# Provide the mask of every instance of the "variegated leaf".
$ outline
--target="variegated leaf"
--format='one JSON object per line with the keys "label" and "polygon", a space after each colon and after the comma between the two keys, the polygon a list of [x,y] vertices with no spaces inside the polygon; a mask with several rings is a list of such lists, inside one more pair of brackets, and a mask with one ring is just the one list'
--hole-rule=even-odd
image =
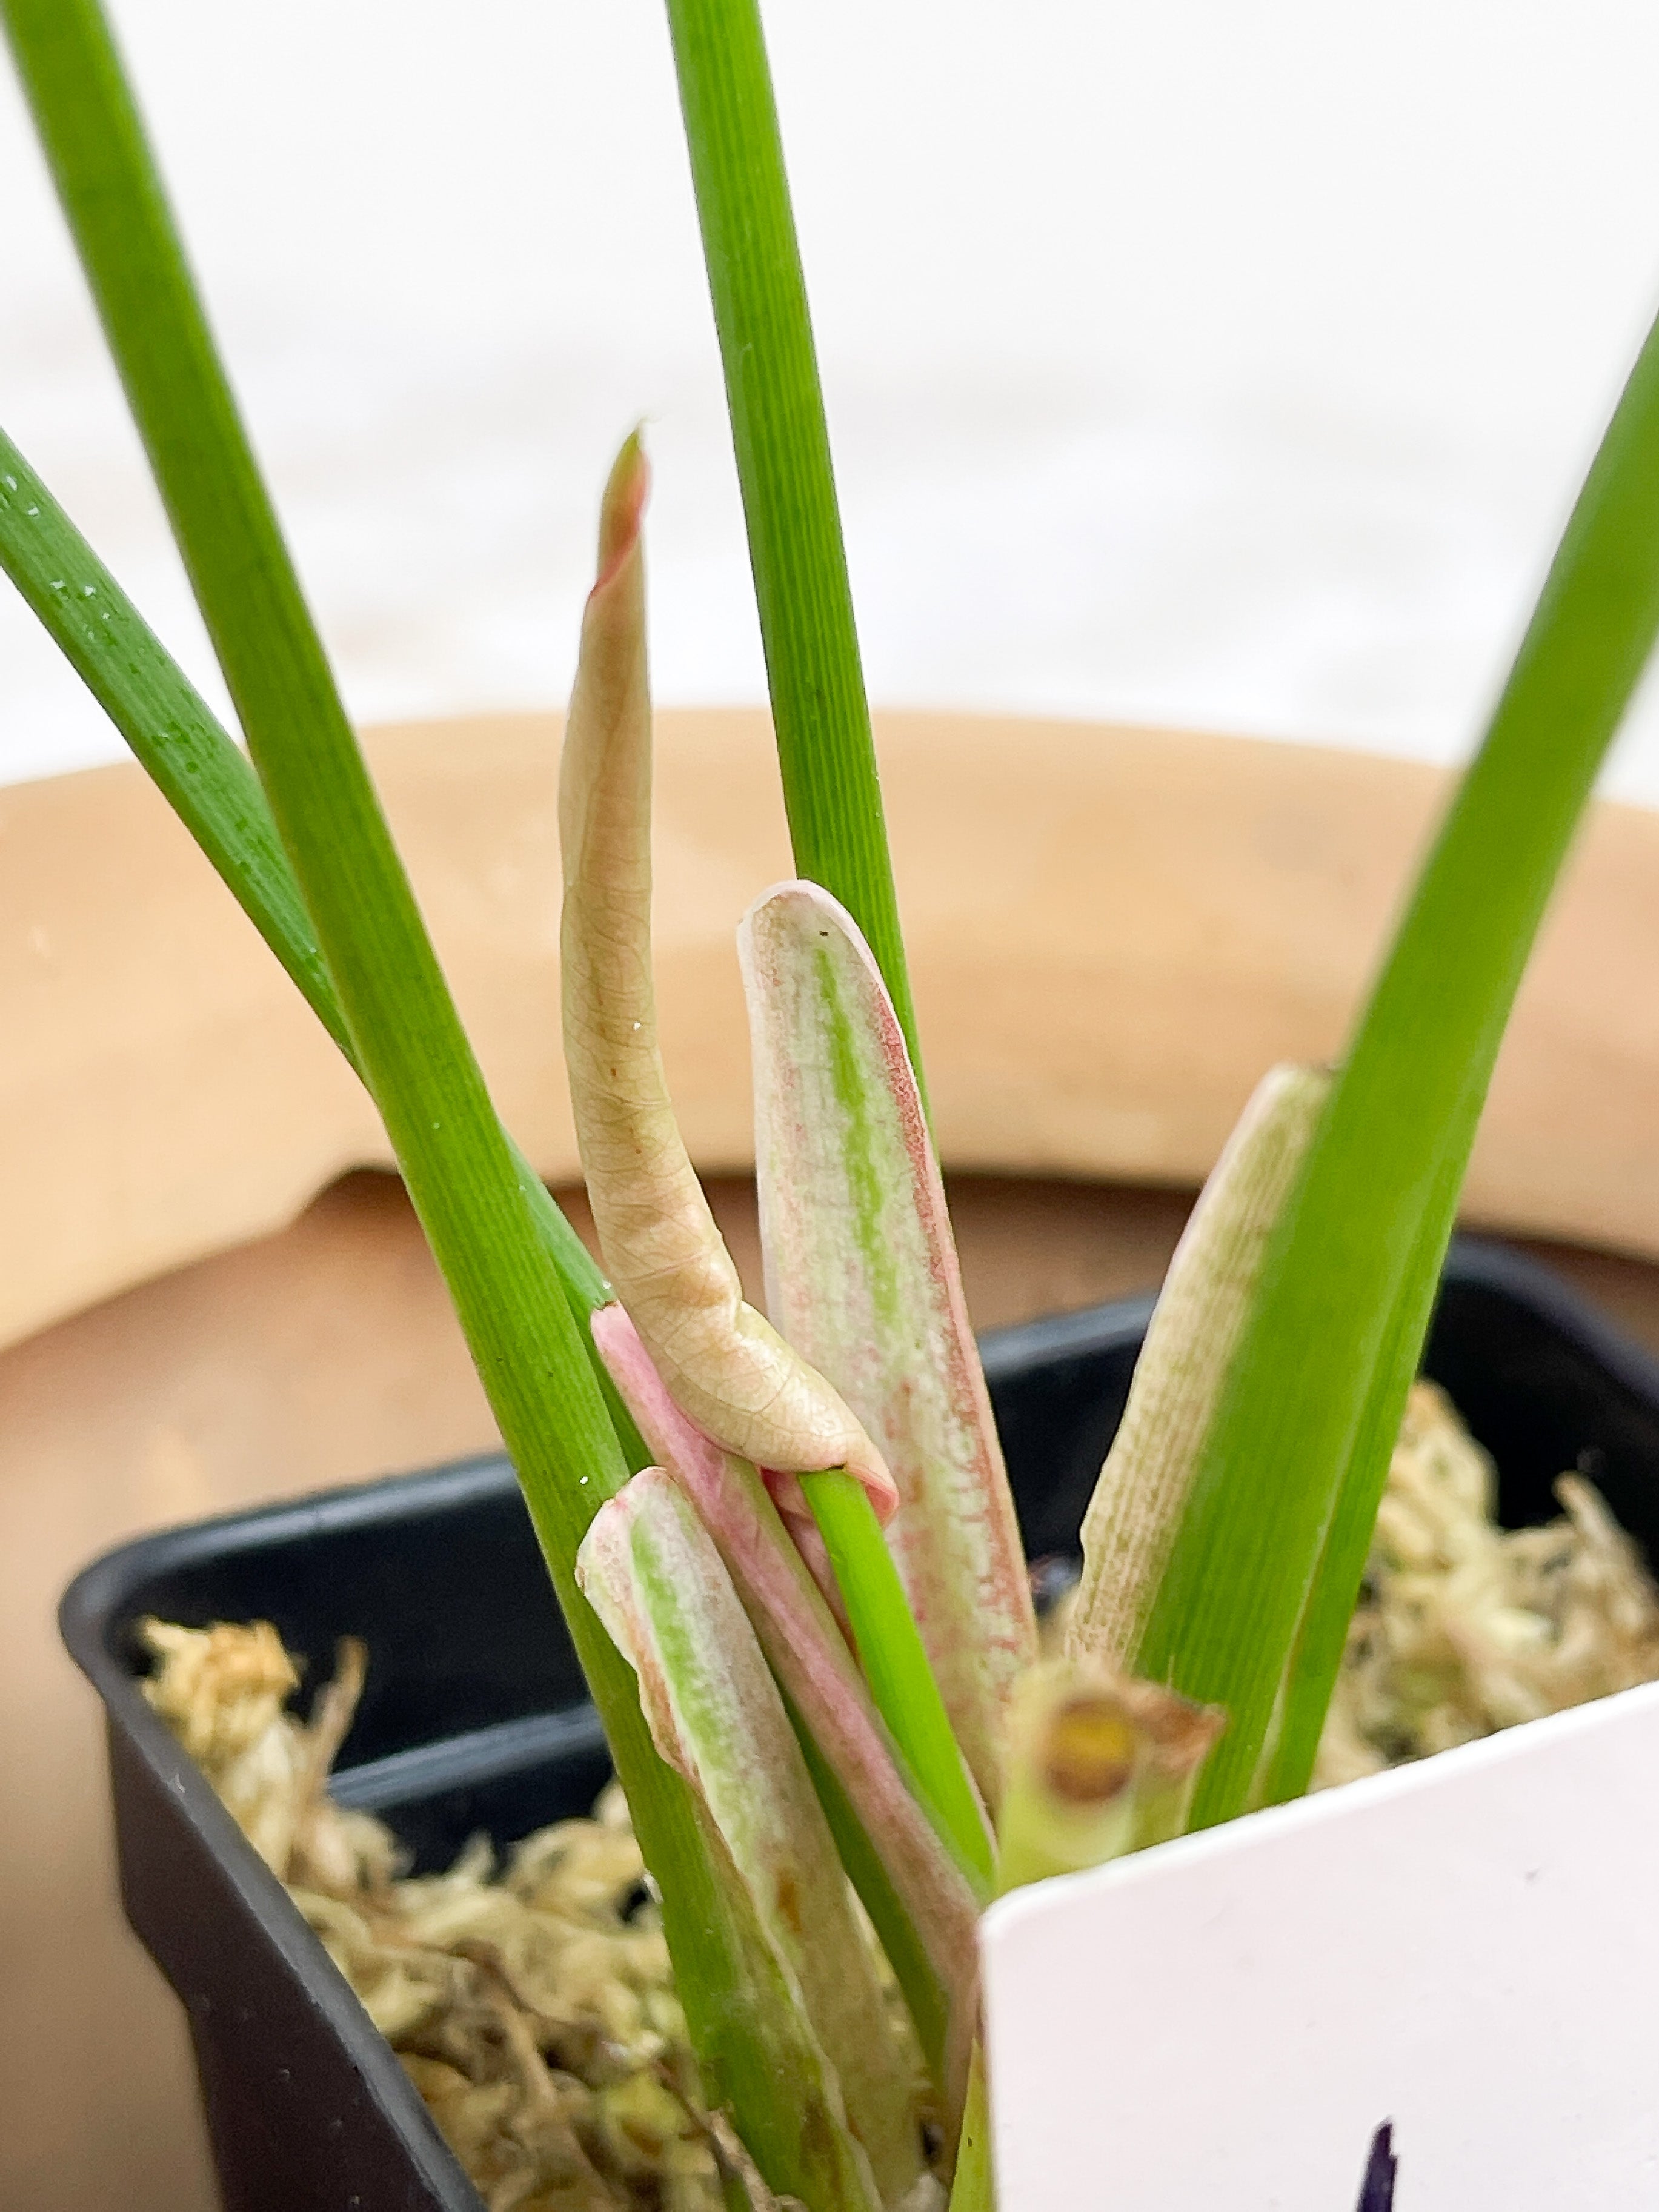
{"label": "variegated leaf", "polygon": [[779,2074],[802,2109],[804,2138],[818,2142],[827,2208],[896,2203],[922,2172],[919,2120],[908,2067],[895,2035],[837,1853],[775,1680],[713,1540],[683,1489],[661,1468],[639,1474],[597,1514],[578,1557],[578,1582],[639,1679],[642,1705],[659,1753],[690,1784],[778,1974],[784,2001],[779,2024]]}
{"label": "variegated leaf", "polygon": [[1130,1665],[1224,1389],[1271,1237],[1328,1095],[1330,1079],[1322,1070],[1285,1065],[1273,1068],[1258,1085],[1216,1164],[1176,1249],[1134,1372],[1124,1413],[1083,1523],[1084,1571],[1067,1622],[1067,1650],[1121,1667]]}
{"label": "variegated leaf", "polygon": [[977,2006],[976,1901],[965,1877],[916,1799],[850,1650],[754,1467],[711,1443],[675,1407],[623,1309],[616,1304],[597,1310],[591,1322],[596,1344],[651,1454],[684,1488],[715,1543],[774,1672],[848,1797],[926,1954],[936,1988],[930,2005],[907,1986],[927,2044],[927,2013],[942,2014],[937,2048],[929,2051],[949,2111],[959,2111]]}
{"label": "variegated leaf", "polygon": [[775,887],[751,908],[739,933],[755,1069],[757,1160],[769,1312],[783,1334],[840,1391],[878,1446],[898,1487],[900,1505],[887,1533],[963,1753],[988,1802],[995,1803],[1005,1710],[1013,1681],[1035,1657],[1035,1622],[1018,1528],[967,1310],[939,1170],[902,1031],[873,960],[850,916],[819,886],[799,882]]}

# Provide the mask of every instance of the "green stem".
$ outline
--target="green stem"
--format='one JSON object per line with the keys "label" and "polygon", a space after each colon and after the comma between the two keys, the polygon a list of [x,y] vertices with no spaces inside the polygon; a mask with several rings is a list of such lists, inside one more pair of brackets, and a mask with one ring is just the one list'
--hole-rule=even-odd
{"label": "green stem", "polygon": [[[645,1854],[660,1885],[678,1981],[712,2098],[729,2103],[754,2150],[785,2141],[768,2041],[768,2024],[684,1787],[657,1759],[643,1723],[632,1674],[574,1587],[574,1555],[592,1512],[629,1473],[576,1322],[542,1241],[537,1182],[517,1161],[488,1097],[392,844],[214,348],[113,43],[95,0],[4,0],[4,17],[52,172],[193,586],[336,994],[356,1060],[380,1109],[527,1498],[574,1640],[603,1718]],[[778,2190],[793,2190],[797,2178],[786,2159],[769,2177]]]}
{"label": "green stem", "polygon": [[[1480,751],[1462,784],[1406,911],[1271,1247],[1255,1303],[1134,1666],[1137,1672],[1228,1708],[1231,1723],[1201,1782],[1193,1819],[1204,1826],[1306,1785],[1472,1144],[1508,1016],[1541,916],[1600,767],[1659,630],[1659,325],[1646,341],[1581,494]],[[1270,1766],[1263,1751],[1283,1682],[1285,1716]]]}
{"label": "green stem", "polygon": [[982,2044],[975,2043],[964,2118],[958,2145],[956,2169],[949,2202],[949,2212],[994,2212],[995,2199],[990,2112]]}
{"label": "green stem", "polygon": [[988,1895],[994,1879],[994,1857],[982,1812],[954,1735],[894,1562],[865,1487],[842,1468],[800,1476],[802,1489],[826,1546],[870,1690],[938,1830],[981,1893]]}
{"label": "green stem", "polygon": [[666,0],[744,511],[786,805],[798,872],[827,888],[854,916],[876,958],[902,1025],[920,1083],[921,1067],[814,344],[763,37],[757,0]]}
{"label": "green stem", "polygon": [[785,1695],[786,1706],[842,1864],[865,1908],[903,1993],[930,2076],[942,2094],[945,2086],[950,2004],[927,1949],[853,1803],[792,1701]]}

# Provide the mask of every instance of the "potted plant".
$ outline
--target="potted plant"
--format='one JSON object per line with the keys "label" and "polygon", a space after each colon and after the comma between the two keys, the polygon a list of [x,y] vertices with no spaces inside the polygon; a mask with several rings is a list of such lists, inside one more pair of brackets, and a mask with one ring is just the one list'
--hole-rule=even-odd
{"label": "potted plant", "polygon": [[[1085,1530],[1087,1565],[1063,1660],[1042,1670],[1007,1488],[962,1303],[933,1154],[808,324],[758,19],[750,0],[672,0],[669,9],[730,402],[798,878],[757,900],[745,936],[775,1332],[743,1303],[680,1147],[654,1055],[648,961],[648,745],[641,544],[644,462],[631,441],[611,477],[566,746],[566,1041],[588,1181],[613,1292],[501,1128],[453,1012],[259,482],[106,30],[92,0],[7,0],[6,19],[69,217],[253,760],[249,767],[13,447],[0,448],[0,557],[289,969],[376,1102],[520,1477],[656,1885],[708,2108],[730,2125],[753,2191],[830,2209],[899,2203],[946,2175],[963,2212],[990,2200],[990,2142],[974,1925],[1000,1888],[1036,1885],[986,1922],[992,2080],[1016,2081],[1025,2055],[1065,2081],[1019,1959],[1055,1920],[1097,1992],[1146,1896],[1181,1891],[1203,1917],[1206,1878],[1384,1828],[1399,1803],[1480,1826],[1512,1817],[1490,1777],[1539,1760],[1551,1788],[1619,1767],[1641,1735],[1645,1692],[1526,1747],[1344,1802],[1228,1824],[1306,1789],[1494,1056],[1552,884],[1659,620],[1659,342],[1649,340],[1602,444],[1488,733],[1426,862],[1340,1070],[1269,1073],[1212,1179],[1167,1285]],[[1020,2160],[1025,2089],[996,2090],[1008,2204],[1089,2182],[1097,2118],[1073,2080],[1044,2179]],[[876,1980],[864,1970],[843,1867],[882,1939],[930,2075],[938,2138],[924,2160]],[[1144,1981],[1118,2024],[1157,2051],[1164,2032]],[[1108,2049],[1073,2009],[1068,2050]],[[1366,2190],[1383,2190],[1392,2154],[1379,2135]]]}
{"label": "potted plant", "polygon": [[[478,1862],[469,1838],[528,1837],[537,1864],[593,1801],[608,1761],[510,1465],[497,1457],[140,1538],[84,1571],[64,1601],[65,1637],[106,1703],[123,1902],[186,2009],[225,2202],[244,2212],[341,2201],[465,2212],[476,2195],[392,2054],[410,2052],[429,2092],[456,2006],[409,2003],[410,1942],[427,1976],[456,1972],[513,1899],[449,1869]],[[1078,2185],[1068,2157],[1091,2171],[1109,2097],[1120,2156],[1163,2149],[1152,2202],[1186,2203],[1221,2184],[1181,2170],[1188,2157],[1237,2174],[1268,2166],[1262,2198],[1291,2188],[1347,2206],[1378,2109],[1400,2115],[1411,2203],[1429,2185],[1478,2196],[1498,2156],[1530,2162],[1539,2126],[1572,2144],[1559,2112],[1602,2067],[1595,2038],[1566,2066],[1549,2014],[1519,2045],[1540,2077],[1521,2125],[1511,2100],[1516,2037],[1468,2034],[1456,2005],[1489,2002],[1492,1915],[1468,1906],[1517,1893],[1532,1907],[1546,1856],[1531,1849],[1519,1884],[1502,1873],[1539,1840],[1508,1805],[1495,1838],[1457,1802],[1462,1783],[1425,1808],[1411,1877],[1381,1881],[1364,1821],[1303,1839],[1316,1878],[1275,1887],[1246,1852],[1220,1861],[1273,1938],[1269,1958],[1213,1943],[1218,1899],[1208,1897],[1145,1984],[1130,2057],[1167,2087],[1161,2099],[1111,2080],[1079,2096],[1073,2069],[1094,2063],[1119,2023],[1078,2014],[1103,1984],[1097,1961],[1078,1963],[1074,1883],[1045,1884],[1026,1893],[1061,1911],[1007,1931],[1001,1906],[987,1923],[993,2033],[1009,1999],[1021,2031],[1001,2042],[1020,2086],[1005,2099],[1002,2155],[1018,2197]],[[1587,1455],[1621,1521],[1651,1547],[1659,1532],[1659,1373],[1529,1261],[1467,1239],[1453,1247],[1425,1361],[1498,1460],[1504,1520],[1525,1532],[1495,1544],[1548,1549],[1561,1575],[1560,1533],[1537,1528],[1559,1469]],[[343,1637],[367,1641],[368,1678],[332,1791],[348,1821],[378,1817],[412,1863],[409,1917],[380,1945],[340,1948],[341,1910],[377,1912],[374,1892],[319,1899],[269,1823],[292,1823],[295,1798],[257,1742],[200,1765],[149,1702],[179,1712],[163,1685],[139,1679],[149,1617],[202,1626],[171,1640],[200,1652],[215,1621],[270,1620],[320,1681]],[[1073,1549],[1105,1443],[1124,1406],[1151,1300],[1008,1330],[984,1344],[986,1373],[1029,1550],[1054,1560]],[[478,2140],[440,2097],[435,2114],[481,2182],[548,2166],[516,2097]],[[1206,2070],[1229,2106],[1227,2124],[1170,2131],[1167,2090],[1195,2070],[1159,2045],[1159,2008],[1187,2051],[1194,2013],[1216,2019]],[[1437,1977],[1431,2048],[1422,2003],[1427,1899],[1466,1926]],[[1355,1942],[1307,1942],[1309,1914],[1364,1920],[1367,2004],[1349,2002]],[[1506,2110],[1487,2132],[1470,2129],[1469,2074],[1488,2083]],[[477,2054],[484,2106],[514,2086],[508,2051]],[[339,1729],[325,1694],[311,1724],[274,1723],[309,1768],[313,1728]],[[1456,1833],[1462,1887],[1420,1863]],[[1508,1936],[1504,2003],[1511,2005],[1517,1961],[1550,1959]],[[1370,1785],[1316,1801],[1357,1814],[1377,1798]],[[1575,1799],[1532,1793],[1592,1838]],[[1455,1757],[1419,1770],[1439,1787],[1457,1782]],[[1449,2106],[1442,2094],[1449,2051],[1464,2075]],[[1316,2094],[1308,2086],[1310,2044],[1328,2073]],[[224,1787],[267,1862],[216,1798]],[[1540,2203],[1563,2192],[1547,2169],[1534,2183]],[[1167,1869],[1168,1850],[1119,1866]],[[1569,1937],[1587,1915],[1568,1893]],[[572,2058],[568,2027],[547,2055]],[[447,1932],[444,1963],[428,1914]],[[270,1861],[300,1887],[285,1895]]]}

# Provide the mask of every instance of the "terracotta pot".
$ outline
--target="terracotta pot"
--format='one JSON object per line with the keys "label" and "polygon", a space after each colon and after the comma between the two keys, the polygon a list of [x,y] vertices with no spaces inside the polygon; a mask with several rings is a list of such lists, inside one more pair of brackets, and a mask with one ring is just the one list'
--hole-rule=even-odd
{"label": "terracotta pot", "polygon": [[[1202,1177],[1258,1073],[1275,1057],[1328,1058],[1338,1049],[1387,921],[1445,785],[1437,770],[1349,753],[1086,725],[896,714],[877,718],[884,775],[942,1154],[956,1169],[1188,1184]],[[0,1288],[0,1342],[15,1340],[125,1285],[278,1227],[344,1169],[388,1158],[371,1109],[289,984],[140,772],[124,766],[4,791],[0,994],[10,1042],[0,1091],[0,1203],[11,1261]],[[1650,1143],[1651,1102],[1659,1092],[1659,1006],[1648,948],[1659,940],[1659,817],[1609,805],[1595,811],[1525,986],[1475,1155],[1467,1212],[1482,1224],[1659,1256],[1659,1150]],[[573,1182],[578,1170],[558,1055],[555,717],[523,715],[380,732],[368,748],[394,825],[502,1111],[549,1181]],[[731,937],[744,905],[790,867],[765,718],[757,712],[662,714],[657,788],[658,951],[665,1053],[691,1153],[714,1173],[750,1164],[746,1044]]]}

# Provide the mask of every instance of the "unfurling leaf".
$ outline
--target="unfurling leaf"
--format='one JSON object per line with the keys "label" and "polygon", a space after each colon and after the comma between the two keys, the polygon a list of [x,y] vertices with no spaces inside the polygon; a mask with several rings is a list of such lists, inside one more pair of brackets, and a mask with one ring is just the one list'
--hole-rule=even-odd
{"label": "unfurling leaf", "polygon": [[866,1486],[884,1520],[897,1497],[878,1452],[840,1396],[748,1304],[679,1137],[658,1050],[649,931],[651,741],[641,522],[648,478],[637,437],[625,444],[607,484],[602,512],[599,575],[585,611],[578,672],[565,732],[559,796],[564,896],[562,940],[564,1041],[576,1133],[605,1264],[659,1371],[678,1404],[710,1437],[757,1465],[792,1473],[844,1467]]}
{"label": "unfurling leaf", "polygon": [[891,1904],[861,1885],[866,1903],[899,1977],[949,2114],[959,2111],[977,2005],[976,1899],[921,1805],[842,1633],[754,1467],[709,1443],[675,1407],[623,1308],[613,1304],[595,1313],[591,1326],[602,1358],[653,1455],[682,1487],[708,1529],[771,1667],[873,1849],[905,1924],[894,1926]]}
{"label": "unfurling leaf", "polygon": [[1083,1523],[1084,1570],[1066,1629],[1069,1652],[1133,1668],[1138,1639],[1157,1591],[1259,1281],[1267,1244],[1307,1149],[1331,1081],[1323,1071],[1287,1065],[1272,1068],[1258,1086],[1211,1174],[1175,1252],[1135,1369],[1126,1409]]}
{"label": "unfurling leaf", "polygon": [[772,1674],[711,1536],[680,1486],[661,1468],[636,1475],[596,1516],[578,1558],[578,1581],[613,1640],[637,1673],[642,1705],[659,1753],[690,1785],[727,1876],[733,1905],[758,1931],[776,1978],[777,2069],[797,2107],[802,2142],[817,2169],[824,2211],[896,2204],[923,2171],[913,2071],[888,2011],[836,1848]]}
{"label": "unfurling leaf", "polygon": [[1006,1706],[1015,1679],[1036,1657],[1034,1616],[1018,1527],[967,1310],[939,1173],[902,1032],[872,958],[850,916],[818,885],[795,882],[770,890],[746,915],[739,937],[755,1063],[757,1176],[769,1310],[788,1340],[836,1386],[878,1444],[898,1487],[900,1506],[886,1532],[957,1741],[983,1796],[994,1807]]}
{"label": "unfurling leaf", "polygon": [[1062,1659],[1044,1663],[1021,1679],[1011,1713],[1005,1796],[1000,1824],[1000,1876],[1005,1891],[1054,1874],[1081,1871],[1179,1833],[1203,1762],[1225,1724],[1218,1710],[1198,1706],[1162,1686],[1131,1680],[1097,1663]]}

